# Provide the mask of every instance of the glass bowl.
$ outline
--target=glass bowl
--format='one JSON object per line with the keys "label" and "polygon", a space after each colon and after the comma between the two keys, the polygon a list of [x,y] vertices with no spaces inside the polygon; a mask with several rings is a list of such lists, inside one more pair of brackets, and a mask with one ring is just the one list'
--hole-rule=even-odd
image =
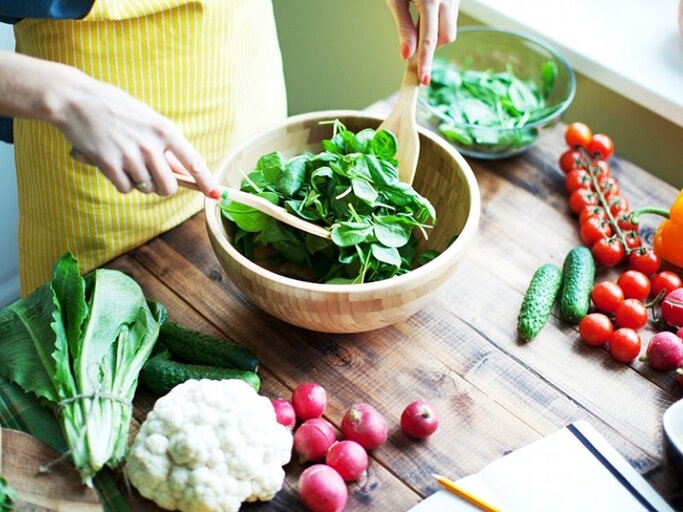
{"label": "glass bowl", "polygon": [[438,132],[450,142],[464,155],[486,159],[505,158],[522,152],[535,142],[541,129],[552,125],[569,106],[574,98],[576,86],[574,74],[565,59],[545,44],[535,39],[514,32],[484,27],[464,27],[459,30],[456,42],[437,51],[431,84],[420,91],[418,114],[420,121]]}

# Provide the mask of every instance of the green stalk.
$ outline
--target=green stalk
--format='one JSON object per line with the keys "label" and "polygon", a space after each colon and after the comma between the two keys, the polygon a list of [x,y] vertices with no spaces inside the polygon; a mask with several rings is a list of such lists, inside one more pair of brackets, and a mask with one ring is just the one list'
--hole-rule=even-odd
{"label": "green stalk", "polygon": [[670,218],[670,212],[664,208],[652,207],[646,207],[635,210],[630,216],[632,224],[639,224],[641,214],[655,214],[661,216],[665,218]]}

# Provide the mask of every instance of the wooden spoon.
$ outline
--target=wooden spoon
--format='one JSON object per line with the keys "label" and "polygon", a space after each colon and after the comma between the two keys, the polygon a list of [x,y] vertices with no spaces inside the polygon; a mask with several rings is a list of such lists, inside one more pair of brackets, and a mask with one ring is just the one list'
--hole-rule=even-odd
{"label": "wooden spoon", "polygon": [[417,62],[416,55],[408,61],[396,102],[392,111],[379,127],[378,130],[389,130],[396,135],[398,142],[398,151],[397,155],[399,180],[412,185],[416,169],[419,153],[419,137],[417,132],[416,113],[416,107],[418,95],[419,83],[417,75]]}
{"label": "wooden spoon", "polygon": [[[310,222],[304,220],[290,213],[285,209],[272,203],[266,199],[244,191],[228,187],[221,187],[222,198],[230,200],[253,208],[288,225],[300,230],[322,238],[330,239],[330,233],[328,229]],[[200,191],[194,178],[188,175],[179,173],[174,171],[174,175],[177,181],[179,186],[190,189]]]}

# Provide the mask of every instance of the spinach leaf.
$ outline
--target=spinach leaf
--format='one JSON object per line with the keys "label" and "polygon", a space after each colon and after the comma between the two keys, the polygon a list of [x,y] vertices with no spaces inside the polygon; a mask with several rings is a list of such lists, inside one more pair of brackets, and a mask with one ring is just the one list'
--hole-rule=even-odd
{"label": "spinach leaf", "polygon": [[285,162],[281,152],[275,151],[262,156],[257,163],[257,169],[262,171],[265,180],[272,183],[277,181],[284,168]]}

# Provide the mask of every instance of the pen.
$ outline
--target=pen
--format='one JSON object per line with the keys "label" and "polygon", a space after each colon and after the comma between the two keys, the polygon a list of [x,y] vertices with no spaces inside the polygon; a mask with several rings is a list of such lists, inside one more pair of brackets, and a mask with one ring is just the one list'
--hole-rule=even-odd
{"label": "pen", "polygon": [[432,474],[433,477],[446,489],[479,508],[483,511],[488,512],[501,512],[500,509],[489,504],[480,498],[473,495],[446,477],[438,474]]}

